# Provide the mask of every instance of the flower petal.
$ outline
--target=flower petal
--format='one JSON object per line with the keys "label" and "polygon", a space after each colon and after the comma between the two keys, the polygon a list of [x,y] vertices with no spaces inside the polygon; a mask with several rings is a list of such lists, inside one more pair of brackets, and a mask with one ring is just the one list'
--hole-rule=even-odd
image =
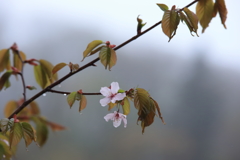
{"label": "flower petal", "polygon": [[112,94],[114,94],[118,93],[119,88],[120,90],[118,82],[112,82],[111,85],[111,90]]}
{"label": "flower petal", "polygon": [[120,118],[115,118],[113,121],[113,126],[116,128],[120,126],[121,124],[122,119]]}
{"label": "flower petal", "polygon": [[118,100],[122,100],[126,97],[126,93],[119,93],[115,95],[111,100],[112,103],[114,103]]}
{"label": "flower petal", "polygon": [[106,97],[100,100],[101,107],[102,106],[106,106],[111,102],[111,98]]}
{"label": "flower petal", "polygon": [[105,117],[104,115],[104,119],[108,122],[108,121],[113,119],[115,116],[115,114],[114,113],[111,113],[107,114]]}
{"label": "flower petal", "polygon": [[126,116],[125,114],[123,118],[122,116],[122,118],[124,125],[125,129],[127,126],[127,121]]}
{"label": "flower petal", "polygon": [[102,95],[107,97],[111,96],[111,90],[107,87],[101,87],[100,92]]}

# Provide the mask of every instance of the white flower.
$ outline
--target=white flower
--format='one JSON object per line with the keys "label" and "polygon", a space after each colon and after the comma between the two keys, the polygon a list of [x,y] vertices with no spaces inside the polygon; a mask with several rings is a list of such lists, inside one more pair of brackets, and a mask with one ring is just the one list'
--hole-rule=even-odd
{"label": "white flower", "polygon": [[105,98],[101,99],[100,102],[101,105],[104,106],[108,105],[110,102],[115,103],[117,101],[125,99],[123,98],[126,97],[126,93],[125,92],[123,93],[118,93],[119,88],[120,90],[118,82],[113,82],[112,81],[111,86],[110,88],[106,87],[101,87],[101,90],[100,91],[103,96],[105,96]]}
{"label": "white flower", "polygon": [[127,116],[121,113],[114,111],[114,113],[110,113],[105,116],[104,119],[108,122],[110,120],[114,121],[113,122],[113,126],[116,128],[121,125],[121,121],[123,120],[124,125],[125,129],[127,124],[127,120],[126,118]]}

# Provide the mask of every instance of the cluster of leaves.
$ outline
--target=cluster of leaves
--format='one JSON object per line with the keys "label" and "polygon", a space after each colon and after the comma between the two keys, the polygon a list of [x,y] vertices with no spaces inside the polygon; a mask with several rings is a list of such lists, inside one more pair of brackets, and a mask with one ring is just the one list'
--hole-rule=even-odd
{"label": "cluster of leaves", "polygon": [[[15,117],[9,120],[8,118],[1,119],[0,127],[2,131],[2,134],[6,137],[5,140],[9,149],[7,151],[6,147],[0,147],[0,152],[11,152],[11,148],[17,145],[23,137],[26,147],[34,141],[35,142],[40,146],[44,145],[48,138],[49,131],[48,127],[49,127],[54,131],[66,130],[64,129],[66,128],[60,125],[49,121],[40,115],[40,110],[38,104],[34,101],[33,101],[18,114],[18,116],[15,115]],[[18,101],[10,100],[5,106],[4,113],[5,117],[9,117],[23,102],[23,98]],[[30,121],[34,122],[36,127],[36,131],[29,123]],[[0,141],[1,143],[1,139],[0,137]]]}
{"label": "cluster of leaves", "polygon": [[222,23],[226,29],[225,20],[226,22],[227,13],[227,9],[224,0],[215,0],[215,4],[212,0],[199,0],[196,7],[196,15],[195,13],[191,11],[186,7],[182,9],[178,9],[175,5],[173,5],[170,11],[168,6],[164,4],[157,4],[164,13],[163,17],[162,18],[162,29],[163,33],[169,37],[169,41],[175,36],[180,20],[186,24],[192,36],[194,31],[197,36],[198,36],[197,32],[198,28],[198,23],[199,21],[202,27],[202,34],[208,26],[212,18],[216,16],[217,12],[218,14],[219,12]]}

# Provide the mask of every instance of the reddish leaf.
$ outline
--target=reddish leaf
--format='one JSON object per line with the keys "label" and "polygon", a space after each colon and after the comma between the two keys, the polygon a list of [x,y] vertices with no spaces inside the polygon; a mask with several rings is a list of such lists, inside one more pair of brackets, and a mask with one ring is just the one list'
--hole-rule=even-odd
{"label": "reddish leaf", "polygon": [[79,112],[83,111],[82,110],[86,108],[87,104],[87,100],[85,95],[81,95],[81,98],[79,106]]}
{"label": "reddish leaf", "polygon": [[58,131],[65,130],[67,129],[63,126],[56,123],[50,122],[51,121],[46,121],[46,125],[47,123],[48,127],[49,125],[53,132],[54,131]]}
{"label": "reddish leaf", "polygon": [[208,26],[212,18],[213,13],[214,9],[214,4],[212,0],[199,0],[196,7],[196,15],[197,15],[201,25],[203,29],[202,30],[202,34]]}
{"label": "reddish leaf", "polygon": [[228,12],[226,7],[225,2],[224,0],[216,0],[214,7],[214,14],[216,14],[216,10],[218,11],[221,19],[221,21],[225,29],[227,28],[225,24],[225,22],[227,18],[227,14]]}

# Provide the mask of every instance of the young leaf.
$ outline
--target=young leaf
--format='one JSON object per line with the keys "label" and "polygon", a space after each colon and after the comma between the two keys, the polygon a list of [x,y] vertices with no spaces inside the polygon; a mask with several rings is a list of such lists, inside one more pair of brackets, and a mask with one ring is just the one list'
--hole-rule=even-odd
{"label": "young leaf", "polygon": [[146,24],[147,23],[142,23],[142,19],[139,18],[139,15],[137,18],[138,23],[137,28],[137,34],[140,34],[142,29]]}
{"label": "young leaf", "polygon": [[216,0],[215,4],[214,5],[214,10],[213,17],[217,16],[216,15],[217,10],[218,11],[221,19],[221,21],[225,29],[227,28],[225,24],[225,22],[227,18],[227,14],[228,12],[225,4],[225,0]]}
{"label": "young leaf", "polygon": [[32,117],[32,119],[36,125],[36,131],[37,139],[37,143],[41,146],[43,146],[46,142],[48,138],[48,130],[47,125],[44,119],[45,118],[39,117]]}
{"label": "young leaf", "polygon": [[187,17],[187,19],[192,27],[193,32],[195,32],[198,37],[197,31],[198,27],[198,18],[196,14],[191,11],[187,8],[185,6],[184,11],[186,13]]}
{"label": "young leaf", "polygon": [[165,12],[166,11],[169,9],[167,5],[158,3],[157,4],[160,8],[161,10]]}
{"label": "young leaf", "polygon": [[165,35],[167,35],[169,37],[169,41],[168,42],[171,40],[176,33],[177,28],[180,21],[180,19],[177,12],[175,10],[175,6],[173,6],[171,10],[169,10],[165,11],[162,19],[162,29]]}
{"label": "young leaf", "polygon": [[30,146],[28,145],[32,143],[32,141],[35,141],[35,143],[37,139],[36,137],[36,133],[35,131],[30,124],[26,122],[22,122],[21,125],[22,125],[23,139],[24,137],[26,147]]}
{"label": "young leaf", "polygon": [[47,77],[44,71],[45,70],[43,70],[41,65],[36,65],[38,66],[34,66],[34,73],[36,81],[40,86],[43,90],[47,85],[48,83]]}
{"label": "young leaf", "polygon": [[8,117],[17,109],[18,105],[16,101],[10,100],[12,101],[8,101],[4,108],[4,116],[7,117]]}
{"label": "young leaf", "polygon": [[11,130],[10,131],[9,139],[10,147],[11,148],[13,146],[17,145],[20,141],[23,136],[22,128],[21,123],[14,123],[14,124]]}
{"label": "young leaf", "polygon": [[0,91],[5,87],[6,90],[9,86],[9,78],[11,75],[13,71],[6,71],[2,76],[0,79]]}
{"label": "young leaf", "polygon": [[49,125],[52,130],[53,131],[57,131],[66,130],[66,128],[65,127],[55,123],[48,121],[46,121],[46,125],[47,123],[48,127]]}
{"label": "young leaf", "polygon": [[130,105],[129,101],[127,97],[126,96],[123,100],[123,106],[122,104],[123,113],[124,115],[128,115],[130,112]]}
{"label": "young leaf", "polygon": [[39,61],[41,66],[42,66],[43,71],[47,76],[47,77],[51,83],[52,83],[58,79],[58,76],[56,72],[53,76],[52,73],[53,65],[49,62],[43,59],[40,59]]}
{"label": "young leaf", "polygon": [[136,109],[141,110],[147,110],[145,109],[148,105],[149,107],[149,93],[145,90],[141,88],[136,88],[134,96],[134,104]]}
{"label": "young leaf", "polygon": [[196,14],[198,18],[203,29],[202,28],[202,32],[203,34],[205,30],[208,26],[212,18],[213,13],[214,9],[214,4],[212,0],[199,0],[196,7]]}
{"label": "young leaf", "polygon": [[79,112],[83,111],[82,110],[86,108],[87,104],[87,100],[85,95],[81,95],[81,98],[79,106]]}
{"label": "young leaf", "polygon": [[40,110],[38,104],[34,101],[32,101],[29,105],[30,109],[30,113],[33,115],[37,115],[40,114]]}
{"label": "young leaf", "polygon": [[109,102],[111,103],[107,104],[109,105],[108,110],[109,111],[116,106],[116,103]]}
{"label": "young leaf", "polygon": [[10,65],[10,58],[8,57],[10,57],[9,53],[9,49],[2,49],[4,50],[0,50],[0,72],[4,71],[4,69],[9,70],[10,70],[11,66]]}
{"label": "young leaf", "polygon": [[96,47],[103,43],[103,41],[99,40],[93,40],[95,41],[90,42],[87,47],[85,51],[83,53],[83,57],[82,62],[85,58],[86,57],[87,57],[92,50]]}
{"label": "young leaf", "polygon": [[74,103],[76,99],[77,92],[71,92],[67,97],[67,101],[70,107],[71,108]]}
{"label": "young leaf", "polygon": [[105,67],[106,70],[108,68],[110,71],[112,67],[116,64],[117,58],[115,51],[113,49],[106,46],[105,46],[103,47],[102,48],[99,53],[99,57],[101,61],[101,62]]}
{"label": "young leaf", "polygon": [[52,72],[53,75],[59,71],[60,70],[68,64],[61,62],[63,63],[59,63],[53,67]]}
{"label": "young leaf", "polygon": [[161,119],[163,124],[165,124],[165,122],[160,111],[160,108],[157,102],[151,97],[152,102],[153,100],[154,105],[157,110],[159,118]]}
{"label": "young leaf", "polygon": [[9,145],[8,138],[5,136],[1,134],[0,135],[0,159],[3,159],[3,154],[4,156],[4,160],[11,160],[12,153],[10,149],[9,150]]}
{"label": "young leaf", "polygon": [[[13,66],[19,70],[20,72],[22,69],[22,63],[17,53],[13,51]],[[26,61],[26,55],[21,51],[20,50],[19,54],[24,62],[25,59]]]}

